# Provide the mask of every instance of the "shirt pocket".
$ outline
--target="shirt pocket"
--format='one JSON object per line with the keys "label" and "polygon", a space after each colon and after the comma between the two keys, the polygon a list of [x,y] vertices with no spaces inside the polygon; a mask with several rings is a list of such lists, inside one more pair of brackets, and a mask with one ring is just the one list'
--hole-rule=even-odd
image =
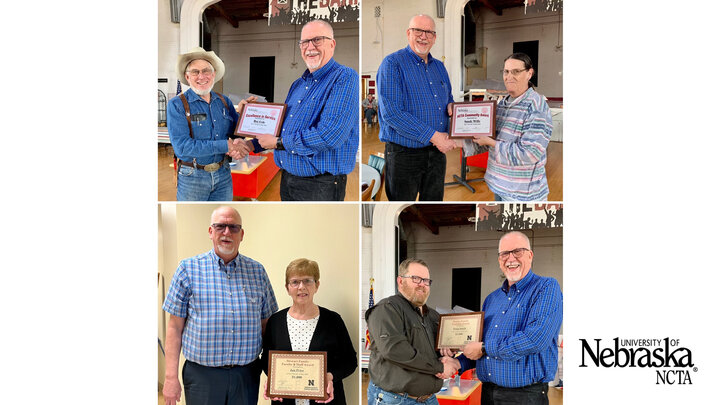
{"label": "shirt pocket", "polygon": [[511,307],[509,321],[510,319],[510,326],[512,331],[523,329],[527,321],[528,309],[526,305],[521,304],[517,303],[519,304],[515,304]]}
{"label": "shirt pocket", "polygon": [[242,291],[243,293],[242,297],[244,302],[244,306],[247,306],[248,311],[259,314],[261,310],[262,306],[262,293],[259,288],[249,287],[243,287]]}

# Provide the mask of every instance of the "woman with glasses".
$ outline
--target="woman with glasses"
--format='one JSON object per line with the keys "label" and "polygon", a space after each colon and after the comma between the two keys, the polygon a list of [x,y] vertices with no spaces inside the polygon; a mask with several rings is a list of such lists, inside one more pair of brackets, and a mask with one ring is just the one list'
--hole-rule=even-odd
{"label": "woman with glasses", "polygon": [[[261,361],[266,375],[268,368],[268,350],[299,351],[327,351],[327,391],[329,395],[327,401],[318,401],[303,399],[288,399],[272,398],[274,403],[305,405],[312,403],[319,403],[346,404],[342,380],[352,374],[357,367],[356,353],[346,327],[339,314],[315,304],[313,298],[319,287],[319,268],[317,262],[303,258],[291,261],[286,270],[285,284],[288,295],[292,298],[292,306],[279,311],[271,316],[268,320],[263,338],[263,355]],[[269,399],[266,395],[266,385],[263,389],[264,398]]]}
{"label": "woman with glasses", "polygon": [[509,95],[497,103],[496,128],[496,140],[486,136],[464,141],[464,148],[467,156],[474,155],[489,149],[488,162],[485,178],[489,188],[495,195],[495,201],[534,201],[547,200],[549,192],[545,169],[547,158],[546,151],[552,131],[552,119],[550,109],[544,97],[535,91],[531,82],[534,72],[531,60],[525,53],[514,53],[505,59],[502,73],[505,86]]}

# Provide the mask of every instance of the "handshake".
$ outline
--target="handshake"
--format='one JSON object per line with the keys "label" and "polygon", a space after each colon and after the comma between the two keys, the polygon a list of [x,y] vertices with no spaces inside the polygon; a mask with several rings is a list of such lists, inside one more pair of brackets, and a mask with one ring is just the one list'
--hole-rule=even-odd
{"label": "handshake", "polygon": [[450,139],[448,134],[444,132],[438,132],[436,131],[430,139],[430,142],[436,147],[443,153],[447,153],[457,147],[462,147],[462,145],[458,143],[454,140]]}
{"label": "handshake", "polygon": [[[442,373],[436,373],[437,378],[445,379],[449,378],[459,370],[461,369],[460,361],[454,358],[455,351],[448,349],[440,349],[440,354],[443,356],[439,359],[443,364],[444,369]],[[473,342],[465,344],[462,349],[464,356],[471,360],[477,360],[483,355],[484,351],[482,342]]]}
{"label": "handshake", "polygon": [[241,159],[248,155],[254,148],[250,140],[245,140],[241,138],[233,139],[228,139],[228,150],[227,154],[231,157],[236,160]]}

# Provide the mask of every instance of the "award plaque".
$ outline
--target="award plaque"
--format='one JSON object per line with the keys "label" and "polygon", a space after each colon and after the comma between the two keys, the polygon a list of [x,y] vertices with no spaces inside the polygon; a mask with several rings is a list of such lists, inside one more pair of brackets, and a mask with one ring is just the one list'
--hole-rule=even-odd
{"label": "award plaque", "polygon": [[294,351],[274,351],[270,350],[268,356],[268,381],[266,395],[271,398],[284,398],[307,399],[324,400],[328,398],[326,390],[327,352],[310,351],[306,352]]}
{"label": "award plaque", "polygon": [[468,312],[470,313],[448,314],[440,315],[440,319],[436,343],[436,349],[446,348],[451,349],[461,349],[466,343],[473,342],[480,342],[482,338],[484,316],[484,312]]}
{"label": "award plaque", "polygon": [[495,140],[496,100],[487,100],[485,101],[459,102],[453,103],[452,112],[450,119],[450,125],[449,134],[451,138],[470,138],[484,136],[488,136]]}
{"label": "award plaque", "polygon": [[277,137],[281,130],[284,117],[287,108],[287,104],[269,103],[259,103],[251,102],[244,105],[239,114],[239,118],[233,135],[252,137],[259,135],[271,134]]}

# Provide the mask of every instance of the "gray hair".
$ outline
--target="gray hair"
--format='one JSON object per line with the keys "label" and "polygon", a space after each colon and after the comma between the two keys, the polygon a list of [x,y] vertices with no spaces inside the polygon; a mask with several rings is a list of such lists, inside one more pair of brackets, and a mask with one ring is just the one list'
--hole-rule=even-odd
{"label": "gray hair", "polygon": [[524,233],[517,231],[510,231],[512,232],[505,233],[500,239],[498,243],[499,246],[502,241],[502,240],[511,235],[518,235],[522,237],[526,243],[529,250],[532,250],[529,239]]}
{"label": "gray hair", "polygon": [[437,28],[434,20],[431,16],[424,14],[417,14],[410,18],[408,25],[408,28],[417,28],[415,27],[411,27],[411,24],[414,19],[418,17],[423,17],[427,18],[431,20],[433,25],[433,29]]}
{"label": "gray hair", "polygon": [[331,24],[324,20],[318,19],[314,20],[312,20],[303,25],[301,31],[310,24],[317,23],[318,23],[329,29],[330,33],[330,38],[334,38],[334,31],[331,25]]}
{"label": "gray hair", "polygon": [[429,269],[428,265],[421,259],[413,258],[407,258],[399,265],[398,270],[398,276],[403,276],[407,274],[408,272],[408,268],[410,264],[415,263],[419,264]]}
{"label": "gray hair", "polygon": [[229,206],[221,206],[212,211],[210,222],[211,226],[212,225],[214,217],[215,217],[216,213],[220,211],[221,210],[229,209],[233,211],[237,216],[240,220],[241,223],[243,221],[242,220],[241,216],[238,211],[234,208]]}

